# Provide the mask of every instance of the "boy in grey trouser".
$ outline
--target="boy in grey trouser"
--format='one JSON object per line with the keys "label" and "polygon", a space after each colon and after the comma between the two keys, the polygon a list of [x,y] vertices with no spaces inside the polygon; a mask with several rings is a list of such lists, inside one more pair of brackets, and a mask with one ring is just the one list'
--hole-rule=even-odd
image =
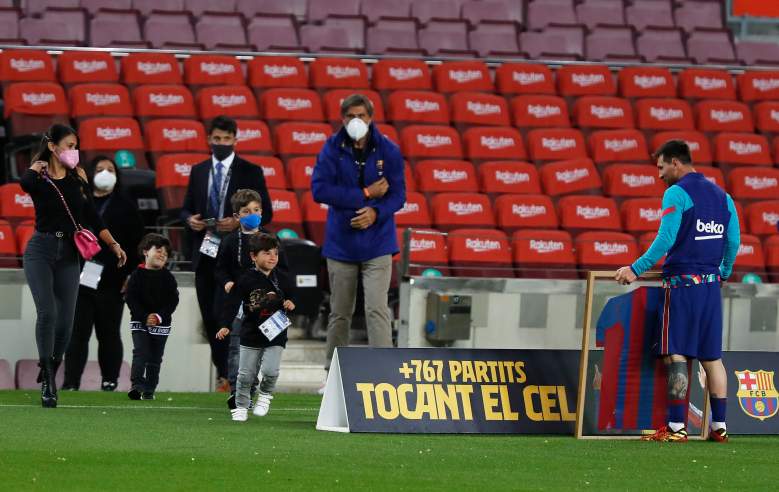
{"label": "boy in grey trouser", "polygon": [[248,408],[251,401],[251,388],[256,382],[261,372],[262,378],[260,384],[260,393],[268,395],[272,394],[278,378],[282,355],[284,347],[278,346],[271,346],[263,348],[255,348],[240,345],[239,365],[236,388],[236,406],[240,408]]}

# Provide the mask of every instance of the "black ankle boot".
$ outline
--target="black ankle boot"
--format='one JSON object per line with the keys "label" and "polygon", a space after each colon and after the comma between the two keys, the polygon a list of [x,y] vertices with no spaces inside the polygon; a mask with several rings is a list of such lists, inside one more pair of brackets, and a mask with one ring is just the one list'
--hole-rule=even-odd
{"label": "black ankle boot", "polygon": [[56,381],[56,376],[59,368],[63,360],[61,356],[60,357],[52,356],[51,361],[50,384],[50,387],[56,401],[58,397]]}
{"label": "black ankle boot", "polygon": [[52,392],[52,387],[56,387],[53,383],[54,377],[51,376],[52,370],[52,360],[49,358],[39,360],[40,373],[39,374],[39,380],[41,383],[41,403],[43,408],[55,408],[57,405],[57,399],[56,394]]}

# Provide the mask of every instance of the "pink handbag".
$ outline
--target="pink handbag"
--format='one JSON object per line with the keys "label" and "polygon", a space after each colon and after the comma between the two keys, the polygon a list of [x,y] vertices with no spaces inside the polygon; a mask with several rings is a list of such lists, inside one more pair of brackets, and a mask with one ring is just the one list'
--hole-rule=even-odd
{"label": "pink handbag", "polygon": [[51,180],[47,174],[42,175],[54,188],[60,197],[63,204],[75,228],[74,237],[74,242],[76,247],[83,259],[89,260],[101,251],[101,247],[96,236],[89,230],[84,228],[76,222],[62,194],[57,186]]}

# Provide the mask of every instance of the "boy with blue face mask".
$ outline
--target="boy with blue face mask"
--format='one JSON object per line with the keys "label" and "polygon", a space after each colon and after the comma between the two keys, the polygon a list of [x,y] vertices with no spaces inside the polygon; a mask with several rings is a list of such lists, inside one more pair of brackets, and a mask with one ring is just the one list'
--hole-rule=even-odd
{"label": "boy with blue face mask", "polygon": [[[262,214],[261,197],[254,189],[238,189],[230,200],[235,219],[239,221],[240,226],[239,230],[234,231],[222,240],[216,260],[215,278],[219,288],[216,295],[215,306],[215,312],[221,312],[226,298],[241,275],[254,267],[249,251],[248,244],[249,238],[260,233],[269,233],[261,226]],[[235,393],[238,364],[242,313],[240,308],[236,314],[229,337],[230,342],[228,356],[228,379],[230,386],[230,396],[228,400],[228,407],[235,408]],[[277,275],[286,276],[288,269],[285,255],[280,248]],[[254,395],[256,384],[251,388]]]}

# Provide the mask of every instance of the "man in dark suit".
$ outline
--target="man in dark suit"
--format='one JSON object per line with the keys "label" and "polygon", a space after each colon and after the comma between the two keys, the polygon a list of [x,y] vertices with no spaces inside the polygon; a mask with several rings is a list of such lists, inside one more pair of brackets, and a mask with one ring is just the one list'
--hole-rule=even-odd
{"label": "man in dark suit", "polygon": [[262,225],[269,223],[272,218],[272,205],[267,189],[262,169],[238,157],[233,150],[236,142],[237,122],[231,118],[220,116],[212,121],[209,136],[212,153],[211,158],[192,167],[185,199],[180,216],[192,231],[192,267],[195,272],[196,291],[203,321],[211,348],[212,360],[217,370],[217,390],[229,391],[227,380],[227,363],[228,345],[226,341],[216,339],[219,312],[215,312],[215,305],[221,297],[214,276],[217,251],[222,238],[240,225],[234,217],[229,198],[239,189],[253,189],[259,193],[262,201]]}

